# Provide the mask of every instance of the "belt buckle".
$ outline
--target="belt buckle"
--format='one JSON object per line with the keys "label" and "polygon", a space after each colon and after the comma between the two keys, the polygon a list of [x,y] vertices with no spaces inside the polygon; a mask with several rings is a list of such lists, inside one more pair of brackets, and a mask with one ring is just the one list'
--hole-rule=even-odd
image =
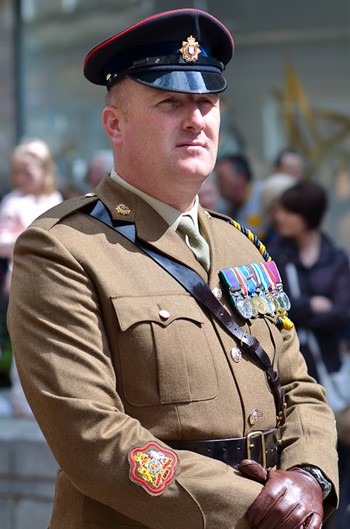
{"label": "belt buckle", "polygon": [[261,463],[264,468],[266,468],[266,448],[264,434],[262,431],[254,431],[247,434],[247,457],[248,459],[252,459],[252,450],[255,446],[255,445],[252,441],[254,437],[259,437],[259,439],[261,446],[261,451],[262,463]]}

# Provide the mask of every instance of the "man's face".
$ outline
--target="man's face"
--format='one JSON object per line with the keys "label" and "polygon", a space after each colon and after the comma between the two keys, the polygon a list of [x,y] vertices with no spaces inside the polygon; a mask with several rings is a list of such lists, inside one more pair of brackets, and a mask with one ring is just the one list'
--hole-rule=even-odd
{"label": "man's face", "polygon": [[304,164],[302,158],[299,154],[293,153],[285,153],[282,158],[279,170],[283,173],[289,174],[296,177],[296,179],[301,180],[304,174]]}
{"label": "man's face", "polygon": [[286,237],[293,238],[297,238],[304,234],[308,231],[307,225],[303,217],[299,213],[289,211],[281,205],[276,205],[273,216],[274,220],[274,225],[276,230],[281,236]]}
{"label": "man's face", "polygon": [[117,170],[123,178],[149,194],[172,205],[172,193],[181,190],[193,192],[195,196],[206,177],[213,170],[217,153],[220,118],[219,99],[216,94],[189,94],[164,91],[141,85],[129,79],[124,89],[130,88],[127,92],[126,111],[121,119],[120,128],[121,132],[119,153],[116,157]]}

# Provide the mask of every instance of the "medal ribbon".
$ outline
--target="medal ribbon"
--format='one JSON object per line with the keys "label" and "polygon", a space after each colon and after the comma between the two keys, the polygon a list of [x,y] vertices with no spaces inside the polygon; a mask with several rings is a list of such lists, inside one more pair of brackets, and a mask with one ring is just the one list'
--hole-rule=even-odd
{"label": "medal ribbon", "polygon": [[232,268],[227,268],[220,271],[220,274],[223,278],[228,286],[234,290],[240,291],[241,287],[236,277]]}
{"label": "medal ribbon", "polygon": [[269,292],[270,286],[270,281],[266,274],[264,270],[264,266],[262,266],[266,263],[252,263],[250,266],[254,271],[256,275],[257,279],[257,283],[262,286],[264,292]]}
{"label": "medal ribbon", "polygon": [[268,265],[273,261],[269,261],[268,263],[264,262],[261,263],[261,266],[269,283],[269,288],[272,292],[273,291],[276,289],[276,281],[275,276],[272,272],[269,266],[268,268]]}
{"label": "medal ribbon", "polygon": [[271,273],[275,279],[275,284],[277,287],[277,285],[282,283],[281,277],[277,267],[274,261],[270,261],[266,263],[266,265],[269,269]]}
{"label": "medal ribbon", "polygon": [[247,283],[248,295],[251,296],[256,292],[256,288],[257,284],[256,283],[255,273],[253,272],[252,274],[252,271],[249,266],[240,266],[237,270],[243,274],[245,278]]}
{"label": "medal ribbon", "polygon": [[243,297],[247,297],[248,295],[248,284],[246,278],[244,274],[240,269],[244,267],[237,267],[233,269],[232,270],[236,277],[242,290],[243,296]]}

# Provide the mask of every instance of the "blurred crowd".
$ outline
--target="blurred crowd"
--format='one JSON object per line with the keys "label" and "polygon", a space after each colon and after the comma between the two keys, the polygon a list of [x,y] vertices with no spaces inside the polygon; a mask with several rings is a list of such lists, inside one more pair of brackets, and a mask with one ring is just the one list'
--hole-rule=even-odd
{"label": "blurred crowd", "polygon": [[7,331],[6,320],[7,305],[11,282],[12,258],[15,243],[19,235],[40,215],[65,199],[85,193],[95,188],[99,182],[102,176],[110,172],[113,165],[113,156],[110,150],[98,150],[87,164],[86,174],[80,185],[70,186],[62,186],[52,154],[48,145],[39,138],[26,139],[16,146],[11,155],[9,173],[10,191],[2,196],[0,200],[0,388],[5,388],[6,398],[0,395],[0,416],[8,416],[32,418],[32,413],[24,396],[18,377],[11,350],[11,346]]}
{"label": "blurred crowd", "polygon": [[[350,308],[350,284],[349,257],[321,227],[328,205],[327,193],[319,183],[305,177],[306,161],[296,149],[288,147],[279,152],[267,175],[254,176],[248,157],[243,153],[226,155],[218,159],[214,172],[210,175],[200,191],[199,200],[203,207],[229,216],[258,236],[277,265],[280,272],[285,291],[291,301],[289,316],[294,323],[300,337],[301,349],[311,375],[323,384],[319,363],[330,374],[342,372],[344,382],[340,388],[345,404],[334,404],[338,428],[341,483],[341,503],[335,528],[340,529],[347,527],[340,521],[348,519],[350,491],[350,385],[350,354],[349,350],[350,334],[349,312]],[[61,188],[52,155],[46,143],[38,139],[30,139],[20,143],[14,150],[11,157],[10,180],[12,188],[0,201],[0,315],[0,385],[8,390],[10,398],[0,400],[0,415],[33,418],[19,383],[6,328],[6,311],[11,279],[11,266],[13,249],[18,236],[40,214],[67,198],[92,191],[104,175],[110,172],[113,166],[112,151],[97,151],[90,160],[81,186]]]}

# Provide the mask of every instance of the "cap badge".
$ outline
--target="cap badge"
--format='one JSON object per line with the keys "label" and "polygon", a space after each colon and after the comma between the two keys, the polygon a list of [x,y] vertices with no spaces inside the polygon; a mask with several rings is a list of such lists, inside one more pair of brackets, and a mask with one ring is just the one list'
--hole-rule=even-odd
{"label": "cap badge", "polygon": [[115,208],[116,211],[120,214],[124,216],[128,215],[132,212],[131,211],[128,206],[127,206],[124,204],[118,204]]}
{"label": "cap badge", "polygon": [[182,41],[182,46],[183,47],[178,50],[182,53],[182,58],[187,62],[196,62],[198,59],[199,53],[201,53],[201,48],[200,50],[199,44],[192,35],[187,38],[187,41]]}

